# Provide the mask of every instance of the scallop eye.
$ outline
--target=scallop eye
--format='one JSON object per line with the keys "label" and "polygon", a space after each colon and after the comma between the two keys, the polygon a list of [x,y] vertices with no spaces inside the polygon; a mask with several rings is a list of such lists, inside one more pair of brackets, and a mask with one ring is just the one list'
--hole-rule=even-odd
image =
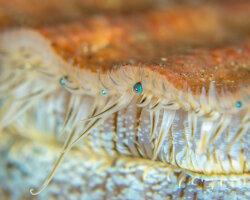
{"label": "scallop eye", "polygon": [[66,86],[66,83],[68,79],[68,76],[65,76],[61,77],[59,81],[61,86],[64,86],[62,87]]}
{"label": "scallop eye", "polygon": [[241,106],[243,106],[241,101],[236,101],[235,103],[235,107],[239,109],[243,107]]}
{"label": "scallop eye", "polygon": [[104,96],[108,93],[104,90],[101,90],[101,95]]}
{"label": "scallop eye", "polygon": [[144,91],[143,90],[142,86],[140,82],[136,82],[138,83],[134,84],[133,89],[135,93],[140,94]]}

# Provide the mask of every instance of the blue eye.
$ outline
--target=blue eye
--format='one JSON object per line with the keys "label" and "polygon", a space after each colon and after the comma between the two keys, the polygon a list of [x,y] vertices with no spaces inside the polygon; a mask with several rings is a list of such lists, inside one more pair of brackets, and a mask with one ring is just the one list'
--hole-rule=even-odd
{"label": "blue eye", "polygon": [[136,82],[138,83],[134,84],[133,89],[135,93],[140,94],[144,91],[143,90],[142,86],[140,82]]}
{"label": "blue eye", "polygon": [[62,87],[63,85],[63,88],[66,84],[68,79],[68,76],[64,76],[62,77],[61,77],[59,81]]}
{"label": "blue eye", "polygon": [[101,95],[105,96],[107,93],[105,90],[101,90]]}
{"label": "blue eye", "polygon": [[241,106],[243,106],[241,101],[236,101],[235,103],[235,107],[239,109],[243,107]]}

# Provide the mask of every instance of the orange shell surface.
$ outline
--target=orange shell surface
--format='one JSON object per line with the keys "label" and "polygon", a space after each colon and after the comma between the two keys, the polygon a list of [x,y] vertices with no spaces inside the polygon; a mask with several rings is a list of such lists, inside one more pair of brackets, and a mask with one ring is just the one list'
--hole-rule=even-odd
{"label": "orange shell surface", "polygon": [[[233,2],[226,4],[222,0],[220,4],[188,5],[173,5],[160,8],[156,6],[149,10],[152,1],[147,1],[148,6],[141,7],[139,2],[136,7],[130,2],[119,1],[116,5],[108,5],[101,1],[95,4],[88,1],[81,1],[82,8],[77,1],[60,3],[59,1],[51,1],[41,4],[30,1],[17,1],[1,1],[2,7],[0,18],[1,30],[10,27],[27,28],[38,32],[45,37],[57,54],[67,62],[79,67],[96,71],[100,69],[104,71],[125,65],[147,67],[164,75],[176,87],[180,89],[187,85],[193,90],[204,87],[208,89],[211,82],[218,88],[226,88],[230,91],[234,91],[240,87],[249,85],[250,79],[250,45],[249,34],[250,24],[248,20],[250,16],[250,3],[242,1],[237,4]],[[90,12],[80,12],[83,7]],[[126,8],[131,12],[120,12]],[[136,12],[130,9],[131,5]]]}

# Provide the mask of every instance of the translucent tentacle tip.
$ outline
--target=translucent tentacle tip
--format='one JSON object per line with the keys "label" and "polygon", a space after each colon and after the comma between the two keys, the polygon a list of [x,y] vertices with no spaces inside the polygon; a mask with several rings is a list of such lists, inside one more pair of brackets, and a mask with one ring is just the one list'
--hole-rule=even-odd
{"label": "translucent tentacle tip", "polygon": [[68,76],[64,76],[59,79],[60,85],[64,87],[64,85],[65,87],[68,79]]}
{"label": "translucent tentacle tip", "polygon": [[143,90],[141,82],[136,82],[138,83],[135,83],[133,87],[133,91],[138,94],[140,94],[144,91]]}
{"label": "translucent tentacle tip", "polygon": [[241,101],[236,101],[235,103],[235,107],[239,109],[241,109],[243,105]]}

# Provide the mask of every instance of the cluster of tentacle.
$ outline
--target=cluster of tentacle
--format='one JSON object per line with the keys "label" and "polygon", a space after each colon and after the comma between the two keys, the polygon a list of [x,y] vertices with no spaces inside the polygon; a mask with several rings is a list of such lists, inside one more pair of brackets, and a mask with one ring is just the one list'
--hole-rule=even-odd
{"label": "cluster of tentacle", "polygon": [[[0,128],[7,126],[32,107],[41,99],[45,99],[56,92],[68,90],[70,99],[67,109],[64,123],[62,127],[62,132],[67,132],[68,136],[61,153],[50,175],[42,187],[37,193],[41,191],[50,181],[55,171],[66,152],[70,150],[79,140],[93,132],[104,122],[114,119],[112,128],[115,135],[115,149],[118,153],[146,158],[154,160],[160,160],[190,172],[204,175],[216,173],[220,174],[244,174],[248,173],[248,169],[245,152],[247,143],[246,138],[250,128],[249,101],[249,90],[246,88],[233,95],[229,92],[222,90],[218,94],[212,82],[208,91],[203,87],[200,92],[194,94],[188,86],[182,90],[176,88],[161,75],[143,66],[123,66],[107,72],[93,72],[86,69],[67,64],[61,60],[49,49],[51,55],[44,61],[43,56],[47,55],[42,47],[43,41],[35,47],[25,41],[17,44],[1,46],[0,71]],[[218,157],[218,149],[225,153],[228,164],[223,164],[226,157]],[[227,142],[220,149],[218,145],[227,134]],[[119,125],[119,116],[121,121],[129,120],[132,124]],[[204,159],[200,168],[197,159]],[[94,98],[94,101],[85,101],[86,97]],[[130,131],[130,135],[123,136],[125,126],[125,132]],[[204,168],[204,163],[211,161],[207,168]],[[126,116],[131,117],[126,120]]]}

